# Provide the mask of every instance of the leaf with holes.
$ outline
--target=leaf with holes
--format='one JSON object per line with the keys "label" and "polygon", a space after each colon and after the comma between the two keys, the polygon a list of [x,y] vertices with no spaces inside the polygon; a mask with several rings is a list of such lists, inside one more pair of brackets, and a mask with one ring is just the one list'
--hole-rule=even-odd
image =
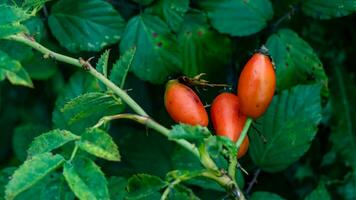
{"label": "leaf with holes", "polygon": [[178,50],[176,41],[174,36],[170,31],[168,27],[159,17],[148,14],[142,14],[131,19],[128,23],[127,27],[120,44],[120,51],[125,52],[132,47],[136,47],[136,53],[131,67],[131,71],[140,78],[154,83],[161,83],[165,81],[168,75],[179,70],[181,64],[180,61],[180,55]]}
{"label": "leaf with holes", "polygon": [[208,77],[210,75],[215,76],[222,70],[222,66],[226,65],[230,61],[231,53],[231,40],[226,36],[218,33],[214,30],[212,30],[208,24],[207,18],[201,14],[187,14],[184,19],[182,27],[178,33],[178,38],[179,46],[182,52],[182,70],[185,75],[191,77],[195,76],[201,73],[207,73]]}
{"label": "leaf with holes", "polygon": [[288,91],[284,91],[277,96],[274,97],[266,113],[260,118],[256,124],[256,130],[251,128],[251,133],[249,134],[250,142],[249,152],[254,163],[264,171],[273,172],[279,171],[284,169],[297,160],[308,150],[317,130],[317,126],[321,119],[321,104],[320,91],[321,87],[318,83],[317,85],[305,85],[297,86]]}
{"label": "leaf with holes", "polygon": [[310,45],[301,38],[294,32],[288,29],[282,29],[275,34],[271,35],[268,40],[266,45],[272,58],[276,68],[277,86],[277,90],[288,89],[298,84],[315,83],[317,82],[323,84],[323,93],[326,94],[328,93],[327,83],[328,85],[328,79],[323,68],[320,60]]}
{"label": "leaf with holes", "polygon": [[272,19],[273,14],[272,3],[268,0],[248,0],[250,1],[242,0],[201,0],[197,2],[199,7],[204,11],[206,11],[211,21],[213,27],[217,29],[220,32],[229,34],[233,36],[245,36],[253,34],[263,29],[267,24],[268,20]]}
{"label": "leaf with holes", "polygon": [[86,51],[99,51],[106,46],[117,42],[120,38],[125,25],[124,21],[117,11],[106,1],[96,0],[78,0],[74,1],[70,0],[60,0],[52,7],[51,14],[49,17],[49,25],[52,32],[61,45],[65,47],[71,52]]}
{"label": "leaf with holes", "polygon": [[169,27],[174,31],[178,31],[183,22],[183,18],[186,12],[188,11],[189,7],[189,0],[161,0],[156,4],[150,8],[147,9],[147,13],[148,12],[155,14],[159,16],[166,21]]}
{"label": "leaf with holes", "polygon": [[91,154],[104,159],[112,161],[120,161],[120,156],[119,151],[117,146],[110,135],[104,131],[99,129],[91,129],[86,131],[86,132],[82,134],[80,141],[78,141],[79,148]]}

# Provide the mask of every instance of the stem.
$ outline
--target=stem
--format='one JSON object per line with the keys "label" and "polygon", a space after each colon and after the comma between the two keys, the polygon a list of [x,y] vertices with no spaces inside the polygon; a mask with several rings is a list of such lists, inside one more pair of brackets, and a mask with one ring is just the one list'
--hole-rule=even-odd
{"label": "stem", "polygon": [[239,200],[246,200],[246,199],[243,193],[238,186],[230,177],[226,175],[220,176],[216,176],[213,172],[209,171],[207,171],[202,173],[202,176],[213,180],[218,183],[228,191],[232,193],[234,197]]}
{"label": "stem", "polygon": [[161,197],[161,200],[165,200],[168,199],[168,196],[170,192],[173,187],[181,182],[181,181],[182,180],[178,179],[169,184],[165,190],[164,191]]}
{"label": "stem", "polygon": [[250,183],[249,181],[248,187],[246,191],[246,194],[249,194],[252,189],[254,184],[257,183],[257,179],[261,171],[261,169],[258,169],[255,173],[253,179],[252,179]]}
{"label": "stem", "polygon": [[174,186],[180,183],[196,177],[198,176],[202,176],[202,174],[206,172],[204,171],[206,170],[202,171],[198,173],[189,174],[188,176],[186,175],[176,177],[176,179],[168,185],[166,189],[164,191],[161,197],[161,200],[169,199],[168,198],[169,192],[170,192],[173,187],[174,189]]}
{"label": "stem", "polygon": [[[247,119],[244,126],[240,136],[237,142],[236,141],[237,152],[238,152],[241,145],[244,140],[251,125],[253,120],[251,119],[253,118],[247,118]],[[228,174],[234,179],[235,179],[236,172],[236,168],[238,163],[237,161],[237,157],[234,155],[230,155],[229,160]]]}
{"label": "stem", "polygon": [[215,163],[210,156],[206,149],[206,147],[204,144],[200,145],[199,150],[202,165],[208,169],[212,170],[216,172],[220,172],[217,170],[219,170]]}
{"label": "stem", "polygon": [[27,45],[35,49],[44,54],[45,57],[49,57],[59,61],[73,65],[79,67],[83,68],[81,67],[87,68],[88,72],[99,80],[109,88],[116,94],[126,103],[138,114],[144,116],[148,116],[148,115],[130,96],[123,90],[117,86],[103,75],[95,70],[90,64],[89,62],[82,63],[80,59],[76,59],[71,57],[54,52],[38,43],[32,39],[27,37],[24,35],[12,35],[7,38],[7,39],[19,42]]}
{"label": "stem", "polygon": [[236,143],[237,150],[239,150],[240,147],[245,138],[250,127],[253,121],[253,119],[251,118],[247,118],[246,122],[245,123],[244,127],[238,140]]}
{"label": "stem", "polygon": [[236,155],[234,155],[230,154],[229,156],[229,160],[228,173],[231,178],[236,181],[235,178],[236,180],[236,171],[237,163],[237,159]]}
{"label": "stem", "polygon": [[273,31],[277,30],[278,26],[283,22],[288,19],[289,20],[291,19],[292,15],[294,15],[299,8],[299,4],[302,2],[300,1],[298,2],[293,5],[291,5],[290,10],[281,17],[274,23],[271,26],[271,30]]}
{"label": "stem", "polygon": [[78,143],[76,143],[71,155],[70,159],[69,160],[71,163],[73,160],[74,159],[79,147],[77,144]]}
{"label": "stem", "polygon": [[[113,119],[127,118],[138,122],[147,126],[148,127],[153,129],[165,136],[169,139],[169,132],[171,131],[153,120],[148,115],[126,92],[117,86],[103,75],[95,70],[89,62],[84,60],[80,58],[78,59],[74,58],[61,54],[55,52],[45,47],[33,40],[34,39],[25,35],[13,35],[6,38],[6,39],[19,42],[29,46],[43,54],[45,58],[49,58],[72,65],[82,68],[86,70],[97,79],[107,86],[109,88],[125,102],[130,107],[139,115],[131,114],[123,114],[112,116],[108,116],[103,118],[93,127],[98,127],[102,124]],[[204,159],[201,159],[198,149],[194,145],[183,139],[172,139],[172,140],[188,150],[201,160],[202,164],[210,170],[201,175],[204,176],[213,180],[214,180],[224,187],[233,192],[237,198],[241,200],[245,200],[245,198],[235,182],[235,181],[225,174],[221,176],[217,176],[215,168],[215,163],[213,162],[208,154],[204,158],[209,161],[205,163]],[[78,145],[76,144],[74,148],[71,156],[69,161],[73,160],[78,150]],[[249,118],[245,124],[252,123],[249,120],[253,121]],[[247,130],[245,130],[246,124],[243,131],[244,135],[246,135]]]}
{"label": "stem", "polygon": [[[109,121],[117,119],[129,119],[137,122],[147,126],[148,127],[154,130],[168,138],[169,138],[169,136],[170,130],[155,121],[149,117],[125,113],[127,114],[119,114],[110,116],[106,116],[101,119],[97,124],[93,126],[93,128],[97,128],[101,126],[103,124]],[[177,143],[192,153],[198,158],[200,158],[199,153],[196,147],[187,141],[183,139],[173,139],[171,140]]]}

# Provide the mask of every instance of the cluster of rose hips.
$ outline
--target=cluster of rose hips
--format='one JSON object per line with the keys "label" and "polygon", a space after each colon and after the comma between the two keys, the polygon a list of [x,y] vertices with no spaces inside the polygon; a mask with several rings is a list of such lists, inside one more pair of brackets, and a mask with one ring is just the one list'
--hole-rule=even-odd
{"label": "cluster of rose hips", "polygon": [[[211,106],[210,115],[213,126],[217,135],[221,136],[225,136],[236,142],[239,138],[246,121],[247,117],[255,119],[259,117],[265,112],[269,105],[274,94],[276,83],[275,71],[271,60],[267,54],[263,52],[256,52],[250,59],[244,67],[239,77],[237,95],[232,93],[225,92],[218,95],[214,100]],[[194,125],[208,126],[209,118],[203,104],[195,92],[190,88],[177,80],[172,80],[167,83],[164,100],[167,111],[174,121],[178,123],[182,123]],[[242,157],[247,152],[249,144],[248,136],[245,138],[238,151],[238,158]]]}

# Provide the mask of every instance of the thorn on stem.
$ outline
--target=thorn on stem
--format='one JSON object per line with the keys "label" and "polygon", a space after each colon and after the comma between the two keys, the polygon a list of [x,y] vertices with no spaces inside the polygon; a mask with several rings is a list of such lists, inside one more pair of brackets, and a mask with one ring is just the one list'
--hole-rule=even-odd
{"label": "thorn on stem", "polygon": [[84,70],[89,71],[91,67],[90,60],[91,60],[94,58],[92,57],[87,60],[84,60],[84,59],[80,57],[79,59],[79,63],[80,63]]}

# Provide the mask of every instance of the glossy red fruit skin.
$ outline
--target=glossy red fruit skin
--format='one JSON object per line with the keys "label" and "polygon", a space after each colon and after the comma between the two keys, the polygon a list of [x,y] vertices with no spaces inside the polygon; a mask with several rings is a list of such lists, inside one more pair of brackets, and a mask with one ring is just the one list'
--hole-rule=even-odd
{"label": "glossy red fruit skin", "polygon": [[[215,131],[217,135],[221,136],[225,136],[229,138],[234,142],[236,142],[240,136],[242,130],[246,121],[247,117],[240,112],[240,107],[239,100],[237,96],[233,94],[224,92],[226,93],[222,93],[215,98],[212,104],[210,112],[211,120]],[[238,158],[242,157],[247,151],[249,144],[248,136],[247,138],[246,136],[243,142],[240,147],[238,154]]]}
{"label": "glossy red fruit skin", "polygon": [[172,80],[167,83],[166,88],[164,99],[165,106],[167,111],[173,120],[178,123],[183,123],[187,124],[194,125],[208,126],[209,118],[208,120],[208,115],[200,99],[192,89],[176,80]]}
{"label": "glossy red fruit skin", "polygon": [[265,112],[269,105],[271,101],[275,91],[276,83],[276,78],[275,73],[272,62],[268,56],[262,53],[255,53],[247,63],[244,67],[241,73],[238,84],[238,95],[240,102],[241,112],[247,116],[255,119],[261,116]]}

